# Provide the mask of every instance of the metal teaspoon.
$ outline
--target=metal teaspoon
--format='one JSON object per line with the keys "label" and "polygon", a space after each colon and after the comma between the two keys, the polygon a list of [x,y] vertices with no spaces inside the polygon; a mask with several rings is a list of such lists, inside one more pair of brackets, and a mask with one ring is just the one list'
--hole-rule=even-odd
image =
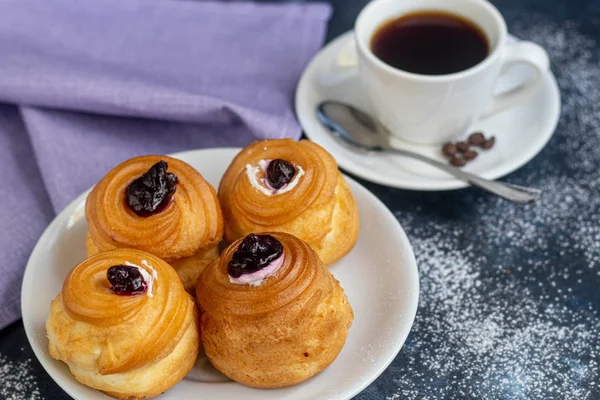
{"label": "metal teaspoon", "polygon": [[365,152],[384,152],[397,154],[412,158],[440,169],[453,176],[465,182],[497,195],[507,200],[520,204],[525,204],[533,202],[539,198],[542,192],[538,189],[525,187],[497,181],[491,181],[470,173],[410,151],[395,148],[390,145],[386,128],[365,112],[347,104],[334,101],[327,101],[320,104],[317,108],[317,117],[322,124],[327,127],[335,138],[351,148]]}

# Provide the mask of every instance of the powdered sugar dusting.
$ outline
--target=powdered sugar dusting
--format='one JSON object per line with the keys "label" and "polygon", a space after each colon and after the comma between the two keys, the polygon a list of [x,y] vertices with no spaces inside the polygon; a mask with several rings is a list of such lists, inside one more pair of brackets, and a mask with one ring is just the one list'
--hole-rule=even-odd
{"label": "powdered sugar dusting", "polygon": [[33,374],[33,370],[31,364],[31,359],[20,362],[9,361],[4,355],[0,354],[0,399],[11,400],[42,400],[43,398],[38,387],[36,378]]}
{"label": "powdered sugar dusting", "polygon": [[[600,399],[600,80],[600,63],[594,53],[597,43],[579,32],[576,23],[568,22],[560,25],[543,18],[529,16],[510,28],[517,36],[540,43],[549,51],[563,97],[562,117],[556,134],[542,154],[507,179],[512,182],[543,188],[541,201],[523,208],[473,190],[417,197],[400,205],[396,214],[411,239],[420,269],[421,285],[419,308],[413,330],[400,354],[382,378],[386,388],[385,395],[377,396],[381,387],[376,383],[357,398],[414,399]],[[415,207],[415,198],[427,200]]]}

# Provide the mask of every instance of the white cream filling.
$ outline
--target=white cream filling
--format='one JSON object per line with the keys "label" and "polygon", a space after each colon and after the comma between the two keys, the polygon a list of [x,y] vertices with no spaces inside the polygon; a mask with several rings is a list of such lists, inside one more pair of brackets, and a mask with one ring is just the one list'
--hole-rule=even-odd
{"label": "white cream filling", "polygon": [[147,288],[146,292],[149,297],[153,297],[153,288],[154,280],[158,279],[157,271],[144,259],[141,262],[142,265],[150,270],[151,274],[145,269],[136,264],[126,261],[124,265],[137,268],[140,272],[143,278]]}
{"label": "white cream filling", "polygon": [[262,170],[257,166],[253,166],[249,164],[246,164],[246,174],[248,178],[251,185],[256,189],[267,196],[272,196],[273,192],[269,189],[259,182],[258,173]]}
{"label": "white cream filling", "polygon": [[246,174],[251,185],[256,189],[267,196],[276,195],[286,193],[294,189],[297,185],[300,179],[305,173],[302,167],[298,165],[294,165],[296,172],[291,182],[278,189],[272,188],[269,184],[267,178],[259,178],[258,175],[262,170],[266,175],[266,170],[271,160],[260,160],[257,167],[250,164],[246,164]]}
{"label": "white cream filling", "polygon": [[274,260],[264,267],[257,271],[248,274],[244,274],[239,277],[235,278],[229,275],[229,279],[230,283],[241,285],[246,284],[252,286],[260,286],[265,280],[276,272],[283,265],[284,257],[284,252],[278,258]]}

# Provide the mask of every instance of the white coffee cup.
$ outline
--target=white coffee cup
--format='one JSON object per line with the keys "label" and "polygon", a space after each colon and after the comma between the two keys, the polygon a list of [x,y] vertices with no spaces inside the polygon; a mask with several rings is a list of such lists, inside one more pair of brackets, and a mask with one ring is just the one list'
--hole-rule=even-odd
{"label": "white coffee cup", "polygon": [[[511,44],[506,44],[507,34],[506,23],[498,10],[486,0],[372,0],[360,13],[356,21],[354,30],[360,79],[378,118],[394,135],[411,142],[426,144],[437,144],[462,136],[476,120],[487,117],[519,104],[533,94],[540,86],[543,76],[549,68],[548,56],[544,49],[535,43],[522,41]],[[375,32],[385,23],[408,13],[430,10],[442,11],[460,16],[475,23],[486,35],[490,48],[488,56],[475,66],[459,72],[445,75],[425,75],[406,72],[388,65],[375,56],[371,50],[370,43]],[[494,95],[498,79],[509,67],[517,64],[528,64],[535,72],[528,81],[516,88],[500,94]]]}

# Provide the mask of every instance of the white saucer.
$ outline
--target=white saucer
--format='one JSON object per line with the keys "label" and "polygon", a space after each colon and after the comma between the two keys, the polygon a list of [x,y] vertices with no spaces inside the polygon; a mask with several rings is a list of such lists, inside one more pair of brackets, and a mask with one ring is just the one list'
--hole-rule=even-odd
{"label": "white saucer", "polygon": [[[326,46],[310,63],[304,72],[298,85],[296,95],[296,115],[307,136],[328,150],[337,160],[341,168],[364,179],[384,185],[400,188],[427,191],[456,189],[466,187],[465,183],[422,163],[399,156],[385,155],[368,155],[356,153],[339,144],[320,123],[316,117],[316,106],[324,100],[338,100],[357,106],[372,114],[372,110],[361,88],[357,72],[354,67],[340,67],[345,55],[351,54],[354,41],[352,32],[347,32]],[[521,105],[488,119],[476,123],[470,131],[482,130],[486,135],[495,135],[497,140],[494,149],[481,153],[478,158],[467,165],[464,169],[490,179],[497,179],[521,167],[542,150],[554,132],[560,115],[560,93],[553,74],[548,72],[538,93]],[[526,67],[514,67],[499,81],[499,92],[524,82],[530,72]],[[417,145],[394,139],[394,146],[416,151],[431,158],[444,161],[439,146]],[[511,36],[508,41],[516,41]]]}
{"label": "white saucer", "polygon": [[[267,390],[251,389],[227,379],[211,366],[205,356],[200,356],[194,369],[184,380],[157,398],[163,400],[202,399],[292,400],[307,400],[350,399],[366,387],[380,375],[396,356],[409,333],[417,310],[419,284],[417,267],[411,246],[403,230],[393,215],[372,193],[356,182],[347,178],[359,208],[360,226],[358,242],[350,254],[330,268],[345,290],[356,316],[345,346],[336,360],[320,374],[298,385],[283,389]],[[28,339],[37,357],[50,376],[75,400],[98,400],[111,398],[77,382],[64,363],[52,359],[49,354],[45,326],[51,301],[62,288],[62,284],[69,270],[85,258],[85,241],[87,226],[84,213],[87,192],[81,195],[56,217],[41,237],[33,251],[26,268],[22,289],[22,316]],[[209,183],[217,187],[224,172],[239,149],[210,149],[179,153],[173,156],[185,161],[202,173]]]}

